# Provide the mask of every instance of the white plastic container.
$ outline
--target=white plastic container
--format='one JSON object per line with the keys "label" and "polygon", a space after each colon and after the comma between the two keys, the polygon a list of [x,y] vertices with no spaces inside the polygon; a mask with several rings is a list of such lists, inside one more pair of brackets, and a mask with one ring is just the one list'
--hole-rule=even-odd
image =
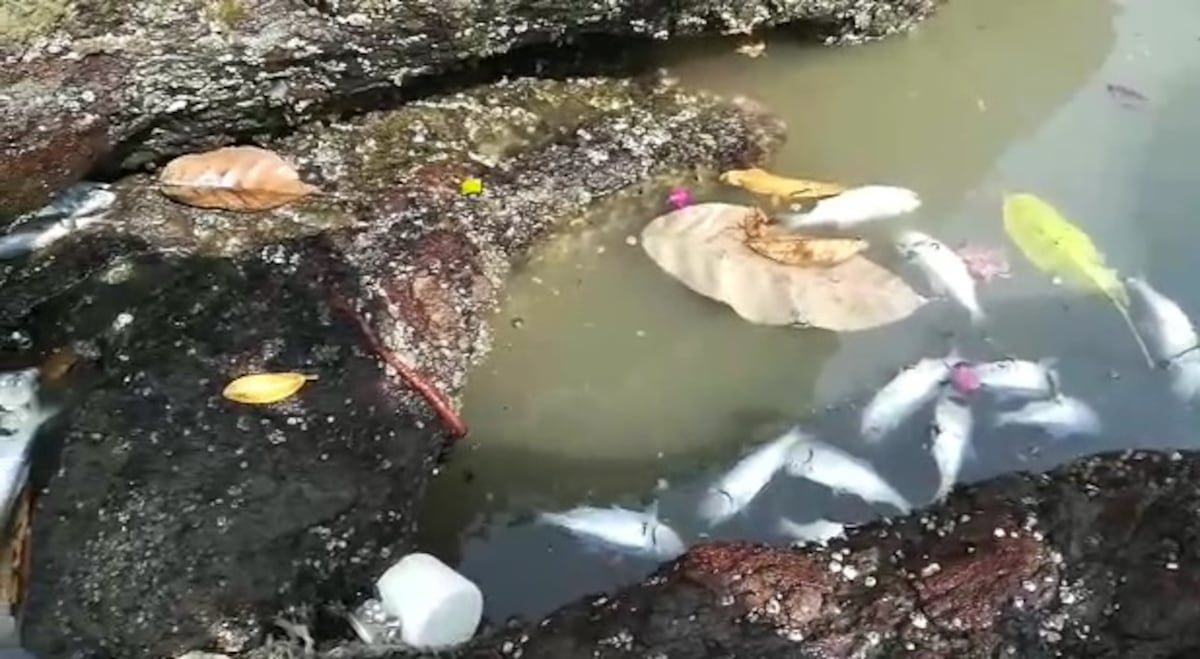
{"label": "white plastic container", "polygon": [[387,570],[375,583],[381,604],[386,613],[400,620],[402,642],[416,648],[445,648],[465,643],[472,638],[482,618],[483,597],[479,587],[433,556],[423,553],[413,553],[404,557]]}

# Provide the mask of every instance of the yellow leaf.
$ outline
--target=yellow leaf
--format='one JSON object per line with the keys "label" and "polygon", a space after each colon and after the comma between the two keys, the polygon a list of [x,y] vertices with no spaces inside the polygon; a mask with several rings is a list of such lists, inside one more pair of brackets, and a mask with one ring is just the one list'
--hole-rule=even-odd
{"label": "yellow leaf", "polygon": [[225,388],[222,395],[229,400],[247,404],[265,405],[280,401],[294,395],[307,381],[316,377],[287,371],[279,373],[262,373],[243,376],[232,381]]}
{"label": "yellow leaf", "polygon": [[461,191],[463,195],[478,195],[483,193],[483,183],[481,179],[472,177],[464,179],[461,183]]}
{"label": "yellow leaf", "polygon": [[1153,360],[1133,324],[1128,311],[1130,300],[1127,290],[1115,270],[1106,266],[1103,255],[1085,232],[1062,216],[1053,206],[1031,193],[1006,194],[1003,209],[1004,230],[1030,262],[1042,271],[1060,278],[1067,285],[1084,291],[1102,294],[1114,304],[1131,330],[1148,362],[1153,365]]}
{"label": "yellow leaf", "polygon": [[1043,272],[1059,277],[1067,284],[1082,290],[1101,293],[1120,306],[1128,307],[1130,298],[1115,270],[1106,267],[1103,256],[1086,233],[1060,215],[1054,207],[1034,195],[1021,193],[1006,196],[1004,203],[1004,227],[1011,239],[1030,261]]}
{"label": "yellow leaf", "polygon": [[845,187],[837,183],[782,177],[759,168],[726,171],[719,176],[720,182],[745,189],[751,193],[770,197],[777,204],[781,201],[816,199],[834,196],[845,191]]}
{"label": "yellow leaf", "polygon": [[169,198],[191,206],[245,212],[262,211],[278,207],[317,192],[316,187],[302,181],[295,169],[274,152],[252,146],[236,146],[221,148],[203,153],[180,156],[167,164],[159,174],[160,191]]}
{"label": "yellow leaf", "polygon": [[751,250],[764,257],[785,265],[808,267],[830,267],[846,261],[866,250],[869,244],[865,241],[855,238],[821,238],[796,234],[771,222],[762,211],[756,208],[750,210],[741,227],[746,235],[744,243]]}

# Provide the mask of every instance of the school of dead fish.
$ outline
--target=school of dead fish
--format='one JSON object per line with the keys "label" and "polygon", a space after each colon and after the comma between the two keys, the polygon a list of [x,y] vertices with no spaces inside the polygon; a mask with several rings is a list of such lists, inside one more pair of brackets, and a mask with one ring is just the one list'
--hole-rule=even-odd
{"label": "school of dead fish", "polygon": [[[1063,390],[1055,358],[1007,358],[980,362],[968,360],[954,346],[944,355],[925,357],[897,372],[861,409],[859,431],[865,447],[877,446],[912,419],[928,410],[928,450],[939,476],[927,503],[943,500],[954,487],[965,461],[973,459],[972,434],[981,425],[1023,427],[1053,439],[1101,434],[1102,417],[1089,404]],[[1030,263],[1065,286],[1107,298],[1124,318],[1150,365],[1164,375],[1174,396],[1185,405],[1200,404],[1200,339],[1186,311],[1142,277],[1123,277],[1105,264],[1103,256],[1085,232],[1033,194],[1017,193],[1004,198],[1004,230]],[[906,513],[915,507],[868,460],[821,440],[797,424],[780,436],[755,448],[706,485],[693,507],[693,516],[710,530],[743,513],[778,475],[812,481],[839,493]],[[781,241],[861,240],[860,232],[914,212],[921,204],[916,192],[879,184],[847,189],[835,183],[790,179],[757,169],[726,172],[720,180],[765,198],[773,206],[804,200],[817,200],[811,210],[752,220],[743,240],[766,237]],[[646,511],[581,507],[559,513],[543,513],[538,520],[564,529],[587,543],[666,560],[684,553],[686,545],[675,530],[657,516],[657,500]],[[988,322],[975,283],[996,277],[999,271],[989,262],[985,277],[958,252],[925,232],[886,228],[896,253],[923,274],[936,296],[953,301],[976,329]],[[845,534],[848,526],[827,519],[801,523],[783,517],[777,520],[777,532],[798,541],[822,543]],[[829,268],[829,259],[803,260],[803,253],[822,254],[820,245],[806,245],[806,251],[755,249],[763,261],[801,269]],[[991,418],[977,419],[976,402],[985,400]]]}

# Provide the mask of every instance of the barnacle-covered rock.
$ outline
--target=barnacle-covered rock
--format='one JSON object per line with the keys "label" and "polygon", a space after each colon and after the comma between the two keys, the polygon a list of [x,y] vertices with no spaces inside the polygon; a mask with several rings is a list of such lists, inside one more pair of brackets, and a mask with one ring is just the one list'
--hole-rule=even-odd
{"label": "barnacle-covered rock", "polygon": [[[270,135],[320,117],[404,99],[428,89],[429,78],[529,46],[544,46],[596,35],[630,38],[634,43],[705,32],[734,33],[795,21],[806,23],[820,36],[850,40],[884,35],[908,26],[931,11],[937,0],[691,0],[675,2],[545,0],[492,2],[477,0],[458,2],[354,0],[291,2],[279,0],[153,0],[131,7],[113,0],[29,0],[0,6],[0,136],[0,219],[34,207],[99,163],[131,167],[177,153],[197,150],[234,139]],[[576,58],[557,53],[541,62],[524,61],[523,70],[572,67]],[[582,58],[584,68],[614,60],[610,47],[600,57]],[[477,75],[510,65],[477,68]]]}

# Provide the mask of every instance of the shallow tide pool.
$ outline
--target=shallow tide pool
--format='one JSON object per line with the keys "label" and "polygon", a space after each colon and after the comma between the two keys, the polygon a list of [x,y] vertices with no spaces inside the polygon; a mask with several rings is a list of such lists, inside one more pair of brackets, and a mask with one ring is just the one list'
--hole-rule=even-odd
{"label": "shallow tide pool", "polygon": [[[1057,357],[1065,389],[1101,412],[1103,436],[1056,441],[1035,432],[993,431],[982,420],[972,442],[978,457],[964,464],[961,483],[1015,470],[1048,468],[1077,456],[1123,446],[1195,447],[1198,416],[1171,400],[1159,374],[1148,370],[1120,316],[1103,299],[1065,291],[1031,268],[1004,236],[999,212],[1004,192],[1030,191],[1046,199],[1087,230],[1119,271],[1142,274],[1196,318],[1200,311],[1200,263],[1193,256],[1200,238],[1200,187],[1194,183],[1200,136],[1200,5],[1191,0],[1109,3],[1093,0],[955,0],[913,34],[846,50],[797,44],[784,32],[768,34],[762,57],[737,54],[731,41],[693,43],[663,51],[662,64],[687,85],[756,99],[788,122],[789,140],[768,168],[782,174],[855,183],[890,183],[916,189],[926,204],[906,222],[953,244],[964,241],[1007,248],[1014,276],[980,286],[981,302],[991,318],[985,340],[973,335],[955,307],[936,301],[901,323],[855,334],[750,325],[724,306],[696,295],[658,269],[636,242],[642,227],[666,206],[656,195],[613,205],[546,246],[515,270],[495,322],[495,350],[473,373],[463,409],[471,435],[432,485],[422,523],[422,544],[481,585],[489,619],[545,613],[580,595],[638,579],[655,565],[587,548],[559,531],[530,523],[533,513],[584,504],[640,508],[660,499],[661,514],[690,541],[703,532],[692,516],[697,490],[750,449],[795,423],[871,462],[915,504],[931,497],[938,476],[924,443],[927,415],[903,428],[880,447],[865,446],[857,434],[860,406],[901,367],[924,357],[944,354],[953,333],[970,359]],[[809,483],[778,477],[745,514],[711,535],[778,541],[777,519],[861,522],[889,512]],[[700,201],[745,201],[731,188],[696,189]]]}

